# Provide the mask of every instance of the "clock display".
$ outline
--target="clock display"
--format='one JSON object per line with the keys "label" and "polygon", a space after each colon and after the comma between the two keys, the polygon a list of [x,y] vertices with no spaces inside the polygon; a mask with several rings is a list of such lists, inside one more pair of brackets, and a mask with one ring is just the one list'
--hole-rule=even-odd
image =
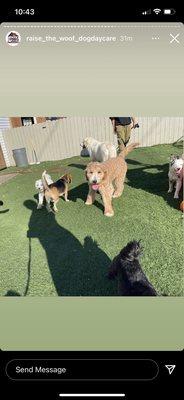
{"label": "clock display", "polygon": [[14,10],[16,15],[33,15],[35,14],[35,10],[33,9],[16,9]]}

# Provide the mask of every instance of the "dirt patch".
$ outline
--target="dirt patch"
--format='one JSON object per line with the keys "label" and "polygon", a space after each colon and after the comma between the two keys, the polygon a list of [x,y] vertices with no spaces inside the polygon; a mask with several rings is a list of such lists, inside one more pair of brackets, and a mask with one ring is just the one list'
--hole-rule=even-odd
{"label": "dirt patch", "polygon": [[60,167],[48,168],[47,171],[49,173],[55,172],[62,173],[68,172],[70,168],[66,167],[68,166],[64,167],[66,166],[62,166]]}
{"label": "dirt patch", "polygon": [[33,173],[34,171],[30,169],[16,169],[16,172],[11,172],[13,171],[8,172],[8,171],[0,173],[0,176],[16,174],[20,174]]}
{"label": "dirt patch", "polygon": [[12,174],[0,175],[0,185],[15,177],[17,174],[18,173],[10,173]]}

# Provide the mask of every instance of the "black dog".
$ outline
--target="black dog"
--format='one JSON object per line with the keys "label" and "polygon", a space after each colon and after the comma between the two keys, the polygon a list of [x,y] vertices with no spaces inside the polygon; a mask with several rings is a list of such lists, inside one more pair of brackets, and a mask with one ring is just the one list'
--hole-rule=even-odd
{"label": "black dog", "polygon": [[128,243],[114,259],[111,264],[108,276],[111,280],[118,276],[118,294],[122,296],[156,296],[158,295],[156,291],[147,278],[143,271],[139,262],[139,257],[142,253],[142,249],[139,242],[133,241]]}

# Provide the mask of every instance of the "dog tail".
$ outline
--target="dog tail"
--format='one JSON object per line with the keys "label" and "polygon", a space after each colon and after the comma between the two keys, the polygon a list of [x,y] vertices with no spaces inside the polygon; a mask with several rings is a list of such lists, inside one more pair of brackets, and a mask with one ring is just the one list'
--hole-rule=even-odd
{"label": "dog tail", "polygon": [[47,171],[45,170],[42,175],[42,180],[44,189],[50,190],[49,189],[49,188],[46,178],[45,174],[46,176]]}
{"label": "dog tail", "polygon": [[135,148],[139,146],[139,143],[133,143],[128,146],[123,148],[124,149],[120,152],[119,156],[123,157],[127,157],[125,156],[129,153]]}

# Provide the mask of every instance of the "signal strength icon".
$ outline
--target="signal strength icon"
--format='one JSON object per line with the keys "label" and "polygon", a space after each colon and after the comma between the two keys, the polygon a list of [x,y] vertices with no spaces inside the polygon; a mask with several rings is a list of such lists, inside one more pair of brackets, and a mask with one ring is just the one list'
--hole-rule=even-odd
{"label": "signal strength icon", "polygon": [[161,11],[162,10],[157,8],[152,11],[157,15],[161,12]]}
{"label": "signal strength icon", "polygon": [[144,11],[143,10],[142,15],[150,15],[151,13],[151,9],[148,10]]}

